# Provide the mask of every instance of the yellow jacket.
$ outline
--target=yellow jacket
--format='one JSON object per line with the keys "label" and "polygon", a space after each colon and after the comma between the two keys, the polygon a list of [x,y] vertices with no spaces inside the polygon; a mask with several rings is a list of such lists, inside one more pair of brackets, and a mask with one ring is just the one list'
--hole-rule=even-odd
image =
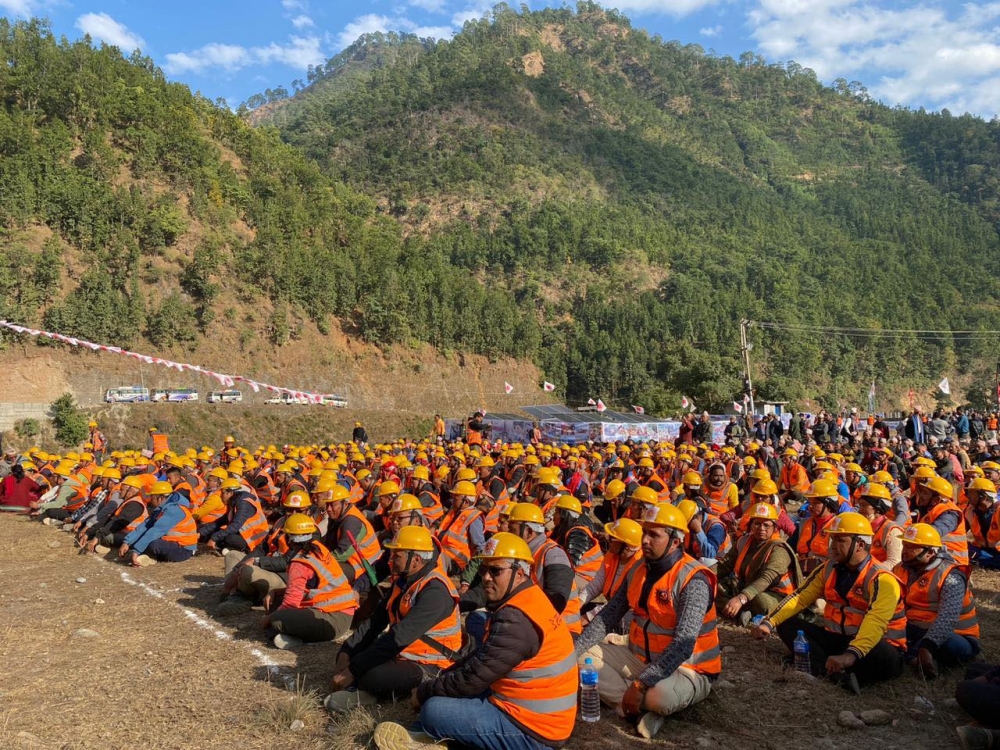
{"label": "yellow jacket", "polygon": [[213,492],[208,495],[202,505],[192,512],[192,516],[196,522],[200,523],[202,518],[206,515],[212,513],[217,513],[225,508],[225,503],[218,492]]}

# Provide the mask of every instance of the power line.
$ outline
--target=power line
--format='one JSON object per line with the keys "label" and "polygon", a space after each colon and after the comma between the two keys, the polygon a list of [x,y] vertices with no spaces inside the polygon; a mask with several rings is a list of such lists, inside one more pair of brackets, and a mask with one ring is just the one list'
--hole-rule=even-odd
{"label": "power line", "polygon": [[887,329],[839,327],[750,321],[749,325],[771,330],[800,332],[868,338],[894,338],[898,339],[915,337],[927,341],[979,341],[1000,338],[1000,330],[961,330],[957,331],[922,329]]}

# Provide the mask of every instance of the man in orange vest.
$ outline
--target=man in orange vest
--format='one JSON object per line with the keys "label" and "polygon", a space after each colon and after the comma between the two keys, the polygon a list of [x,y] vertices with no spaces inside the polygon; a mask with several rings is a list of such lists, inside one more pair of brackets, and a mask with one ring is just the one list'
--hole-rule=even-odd
{"label": "man in orange vest", "polygon": [[[371,618],[362,623],[340,649],[332,682],[334,691],[324,702],[331,713],[343,713],[360,705],[372,705],[380,698],[404,698],[425,679],[433,678],[453,664],[462,650],[463,640],[457,590],[444,571],[430,531],[422,525],[402,526],[385,546],[390,552],[389,566],[394,578],[385,606],[376,608]],[[360,688],[355,692],[345,692],[353,684]]]}
{"label": "man in orange vest", "polygon": [[227,507],[226,513],[214,522],[202,525],[198,531],[202,540],[206,540],[207,547],[212,550],[221,550],[225,548],[242,552],[253,552],[265,539],[269,530],[268,523],[258,500],[238,479],[230,478],[223,481],[220,486],[220,494]]}
{"label": "man in orange vest", "polygon": [[103,463],[105,454],[107,452],[108,444],[106,437],[99,429],[97,421],[90,421],[88,425],[89,433],[89,443],[90,443],[97,462]]}
{"label": "man in orange vest", "polygon": [[119,557],[136,567],[150,565],[157,561],[182,562],[191,558],[197,549],[198,533],[186,498],[175,491],[168,482],[158,481],[150,489],[147,504],[149,517],[126,536],[119,550]]}
{"label": "man in orange vest", "polygon": [[782,465],[779,484],[779,495],[783,504],[794,502],[803,502],[810,485],[808,474],[799,461],[798,452],[792,448],[786,448],[782,454]]}
{"label": "man in orange vest", "polygon": [[170,450],[169,445],[169,440],[168,435],[159,431],[157,427],[153,426],[148,429],[147,450],[154,454],[165,454]]}
{"label": "man in orange vest", "polygon": [[[609,541],[608,549],[600,568],[595,576],[581,593],[580,600],[585,614],[590,611],[588,622],[595,617],[600,606],[591,603],[597,596],[603,596],[609,602],[626,581],[631,571],[642,562],[641,542],[642,528],[640,524],[628,518],[621,518],[613,522],[606,523],[604,527]],[[622,623],[627,627],[630,621]]]}
{"label": "man in orange vest", "polygon": [[903,536],[903,559],[894,571],[906,586],[905,600],[907,644],[906,660],[919,668],[927,679],[937,676],[938,666],[956,666],[969,662],[980,652],[979,629],[975,601],[968,578],[968,569],[957,566],[944,547],[940,535],[932,526],[919,523],[905,529]]}
{"label": "man in orange vest", "polygon": [[412,703],[420,709],[420,732],[412,732],[395,722],[383,722],[375,728],[374,741],[379,750],[388,750],[434,744],[447,739],[476,750],[521,750],[563,746],[573,732],[577,709],[578,672],[571,633],[542,590],[532,580],[533,555],[524,540],[507,533],[496,533],[479,555],[487,605],[491,615],[485,641],[473,654],[434,679],[421,684],[413,693]]}
{"label": "man in orange vest", "polygon": [[919,515],[918,522],[931,525],[938,531],[944,544],[957,564],[967,566],[970,560],[966,525],[964,516],[954,500],[954,488],[948,480],[939,476],[934,476],[917,486],[916,503]]}
{"label": "man in orange vest", "polygon": [[[901,584],[894,574],[875,560],[870,553],[873,531],[867,519],[854,511],[838,514],[830,529],[830,557],[825,564],[815,569],[798,590],[765,618],[753,631],[755,639],[764,639],[775,629],[791,655],[798,632],[802,632],[809,642],[812,674],[825,674],[856,694],[860,694],[860,685],[898,677],[903,674],[903,653],[906,642],[906,622]],[[798,616],[821,598],[826,601],[821,623],[810,622]]]}
{"label": "man in orange vest", "polygon": [[779,513],[776,507],[767,503],[759,502],[752,505],[746,515],[749,520],[749,529],[719,562],[716,571],[721,592],[729,597],[720,612],[724,617],[737,620],[742,625],[747,626],[754,615],[765,614],[778,606],[783,599],[795,591],[803,577],[796,555],[781,537],[778,525]]}
{"label": "man in orange vest", "polygon": [[[722,668],[714,595],[717,580],[713,572],[683,551],[688,525],[680,509],[665,502],[648,512],[643,520],[642,548],[644,563],[633,570],[627,582],[586,628],[575,646],[580,659],[590,658],[599,671],[599,688],[602,701],[620,710],[628,718],[638,719],[638,733],[647,739],[656,736],[668,716],[706,699]],[[613,631],[630,611],[633,617],[628,634],[628,646],[604,643],[605,636]]]}
{"label": "man in orange vest", "polygon": [[323,642],[336,640],[349,630],[358,604],[358,599],[340,564],[317,538],[318,530],[315,520],[304,514],[295,513],[285,519],[284,529],[291,556],[287,573],[288,581],[279,607],[262,618],[260,625],[271,636],[276,647],[282,649],[294,648],[305,642]]}
{"label": "man in orange vest", "polygon": [[604,554],[595,534],[592,530],[590,519],[585,513],[580,500],[570,495],[563,495],[557,500],[554,515],[555,526],[551,533],[551,539],[558,544],[566,551],[575,572],[577,585],[581,590],[589,584],[602,566]]}

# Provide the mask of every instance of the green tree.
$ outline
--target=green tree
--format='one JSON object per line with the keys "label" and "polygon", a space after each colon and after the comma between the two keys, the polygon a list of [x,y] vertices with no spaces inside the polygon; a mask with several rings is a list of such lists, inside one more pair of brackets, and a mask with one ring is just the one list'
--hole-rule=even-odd
{"label": "green tree", "polygon": [[50,405],[51,419],[55,432],[55,437],[60,446],[71,447],[76,446],[84,442],[88,435],[88,418],[77,406],[73,394],[66,393]]}

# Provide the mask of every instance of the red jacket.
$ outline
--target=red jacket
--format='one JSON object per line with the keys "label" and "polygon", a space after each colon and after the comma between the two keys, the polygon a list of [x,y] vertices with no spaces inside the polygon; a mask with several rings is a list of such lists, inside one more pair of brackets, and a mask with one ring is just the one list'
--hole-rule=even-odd
{"label": "red jacket", "polygon": [[42,493],[42,489],[31,477],[25,476],[19,483],[14,479],[13,475],[9,475],[0,482],[0,505],[27,508],[34,502],[38,501]]}

